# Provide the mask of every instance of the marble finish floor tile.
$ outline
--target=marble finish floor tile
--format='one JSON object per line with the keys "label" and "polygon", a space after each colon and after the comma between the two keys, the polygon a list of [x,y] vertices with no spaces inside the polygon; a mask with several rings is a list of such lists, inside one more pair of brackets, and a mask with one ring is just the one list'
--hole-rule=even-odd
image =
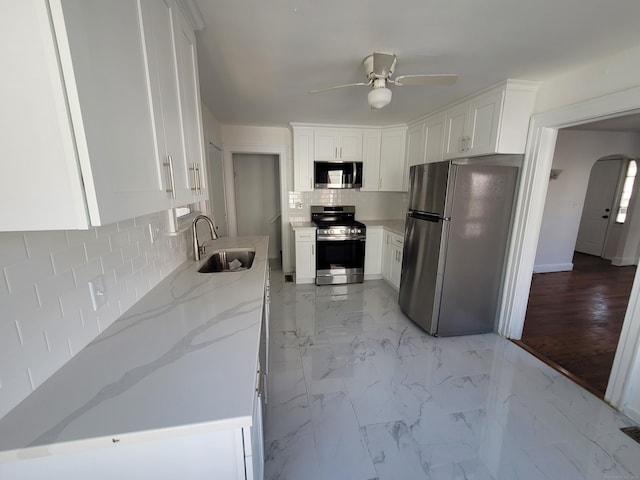
{"label": "marble finish floor tile", "polygon": [[494,334],[441,338],[430,337],[404,316],[397,303],[397,292],[382,281],[368,281],[363,284],[332,286],[297,285],[281,282],[281,272],[273,272],[271,306],[269,396],[265,414],[265,480],[477,479],[591,479],[640,478],[640,446],[618,430],[633,422],[510,342]]}

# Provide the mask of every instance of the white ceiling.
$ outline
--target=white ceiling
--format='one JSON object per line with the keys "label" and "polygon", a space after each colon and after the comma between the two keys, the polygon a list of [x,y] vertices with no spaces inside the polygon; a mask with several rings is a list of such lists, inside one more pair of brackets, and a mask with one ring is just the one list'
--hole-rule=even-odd
{"label": "white ceiling", "polygon": [[[564,71],[639,44],[640,0],[236,0],[196,0],[207,26],[197,34],[201,92],[203,100],[221,122],[229,124],[284,125],[292,121],[379,125],[406,122],[508,78],[544,81]],[[368,87],[356,87],[312,95],[307,90],[366,80],[360,62],[372,51],[394,52],[399,56],[395,75],[430,73],[458,73],[459,79],[454,87],[394,87],[391,105],[379,110],[371,110],[367,104]]]}

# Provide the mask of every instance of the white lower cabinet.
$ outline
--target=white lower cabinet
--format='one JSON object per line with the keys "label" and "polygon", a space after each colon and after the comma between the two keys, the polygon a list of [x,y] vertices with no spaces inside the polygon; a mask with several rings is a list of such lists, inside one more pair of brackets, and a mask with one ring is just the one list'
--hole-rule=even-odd
{"label": "white lower cabinet", "polygon": [[[246,480],[262,480],[264,471],[263,412],[262,414],[263,402],[261,388],[262,379],[260,378],[262,373],[259,368],[256,389],[256,394],[254,400],[254,408],[251,427],[243,429],[244,460],[245,470]],[[238,477],[238,480],[245,478],[245,477]]]}
{"label": "white lower cabinet", "polygon": [[296,284],[307,283],[315,283],[316,271],[316,230],[314,226],[307,228],[295,228],[295,257],[296,279]]}
{"label": "white lower cabinet", "polygon": [[382,262],[382,277],[395,288],[399,289],[401,273],[404,238],[403,236],[390,232],[385,231],[384,236]]}
{"label": "white lower cabinet", "polygon": [[383,227],[368,227],[366,231],[365,258],[365,262],[364,269],[365,279],[380,278],[382,270],[383,234]]}

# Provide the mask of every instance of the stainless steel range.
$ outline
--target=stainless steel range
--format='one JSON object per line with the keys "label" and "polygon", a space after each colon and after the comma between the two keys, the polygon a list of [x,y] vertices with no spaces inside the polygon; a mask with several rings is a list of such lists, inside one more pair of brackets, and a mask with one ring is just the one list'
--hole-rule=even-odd
{"label": "stainless steel range", "polygon": [[316,285],[354,283],[362,283],[364,279],[364,268],[366,229],[365,225],[355,220],[355,206],[311,206],[311,221],[317,225],[316,242]]}

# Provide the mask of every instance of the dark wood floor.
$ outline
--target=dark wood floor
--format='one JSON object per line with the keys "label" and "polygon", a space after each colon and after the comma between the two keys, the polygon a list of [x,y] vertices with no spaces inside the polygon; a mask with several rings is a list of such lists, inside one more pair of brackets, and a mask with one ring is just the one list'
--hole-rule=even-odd
{"label": "dark wood floor", "polygon": [[597,395],[604,396],[614,357],[635,273],[636,266],[620,267],[612,266],[610,262],[601,258],[575,252],[574,258],[574,271],[568,272],[534,274],[530,294],[522,339],[523,346],[552,365],[570,376]]}

